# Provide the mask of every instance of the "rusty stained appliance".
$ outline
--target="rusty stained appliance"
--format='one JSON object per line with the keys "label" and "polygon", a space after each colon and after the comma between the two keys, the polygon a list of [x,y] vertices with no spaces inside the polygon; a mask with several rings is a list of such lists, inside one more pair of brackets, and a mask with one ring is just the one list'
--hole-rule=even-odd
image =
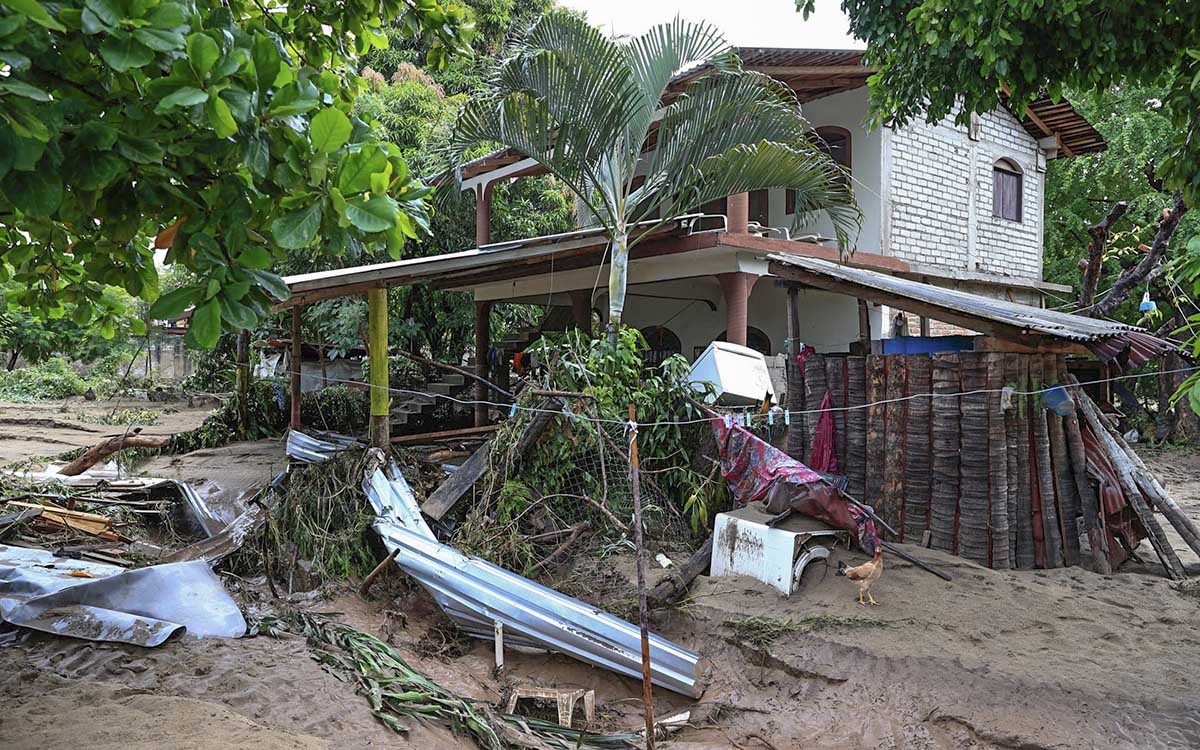
{"label": "rusty stained appliance", "polygon": [[834,529],[814,519],[794,514],[776,523],[777,517],[765,511],[761,503],[755,502],[730,512],[716,515],[710,575],[714,577],[743,575],[754,578],[773,587],[786,597],[798,591],[804,569],[812,562],[829,558],[829,550],[823,543],[848,543],[848,532]]}

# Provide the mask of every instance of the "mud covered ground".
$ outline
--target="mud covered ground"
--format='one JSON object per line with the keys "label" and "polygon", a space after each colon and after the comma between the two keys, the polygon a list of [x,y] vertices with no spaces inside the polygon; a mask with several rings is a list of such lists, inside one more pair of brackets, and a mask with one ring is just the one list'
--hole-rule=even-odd
{"label": "mud covered ground", "polygon": [[[750,579],[701,579],[678,609],[657,614],[658,632],[704,654],[707,689],[698,702],[656,690],[659,715],[691,707],[693,723],[659,746],[695,750],[726,748],[853,750],[871,748],[1200,748],[1200,598],[1137,564],[1107,579],[1080,568],[1031,572],[991,571],[933,551],[917,550],[919,556],[942,567],[955,578],[948,584],[892,557],[874,591],[879,607],[861,607],[847,581],[832,574],[838,557],[859,563],[859,555],[837,552],[828,567],[810,566],[801,592],[788,600]],[[0,650],[0,748],[344,748],[377,747],[469,748],[474,745],[440,725],[411,721],[408,735],[396,735],[379,723],[352,686],[321,670],[301,637],[218,640],[175,639],[154,650],[33,635]],[[261,586],[226,579],[252,612],[289,606],[339,613],[345,621],[388,640],[431,677],[465,696],[494,702],[511,683],[595,688],[598,730],[626,730],[640,725],[640,684],[557,655],[509,650],[505,675],[493,676],[491,644],[456,640],[428,596],[391,571],[366,603],[355,594],[353,583],[327,587],[327,598],[298,596],[292,604],[273,601]],[[1194,518],[1200,515],[1200,453],[1175,450],[1146,456],[1167,487]],[[592,589],[610,602],[627,595],[633,561],[622,556],[583,565],[569,575],[575,582],[604,579]],[[240,448],[232,446],[220,454],[176,458],[156,470],[186,473],[236,465]],[[796,628],[766,643],[747,636],[732,624],[748,616],[790,621]],[[267,480],[277,453],[260,443],[246,446],[242,464],[247,473],[256,460]],[[1199,573],[1196,557],[1179,543],[1181,559]]]}

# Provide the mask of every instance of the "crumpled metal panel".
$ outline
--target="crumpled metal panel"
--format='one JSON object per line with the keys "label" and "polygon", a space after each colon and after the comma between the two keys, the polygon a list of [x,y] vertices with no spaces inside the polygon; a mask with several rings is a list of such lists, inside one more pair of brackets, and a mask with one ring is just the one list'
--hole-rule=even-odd
{"label": "crumpled metal panel", "polygon": [[288,430],[286,445],[286,454],[292,458],[309,463],[321,462],[331,457],[336,453],[357,443],[353,438],[336,435],[326,435],[321,438],[317,438],[295,430]]}
{"label": "crumpled metal panel", "polygon": [[48,551],[0,545],[0,619],[6,622],[52,634],[98,641],[111,641],[149,647],[158,646],[174,633],[185,630],[196,637],[238,637],[244,634],[247,626],[239,608],[204,561],[172,563],[131,570],[109,565],[55,557]]}
{"label": "crumpled metal panel", "polygon": [[[494,639],[494,622],[503,624],[506,642],[564,652],[584,662],[636,678],[642,677],[640,628],[612,615],[504,569],[438,542],[421,515],[410,487],[394,463],[382,470],[382,455],[375,451],[375,463],[368,467],[363,486],[378,517],[373,525],[389,552],[400,549],[395,562],[427,589],[447,615],[472,637]],[[652,682],[661,686],[695,698],[700,694],[698,654],[653,634],[649,635]]]}

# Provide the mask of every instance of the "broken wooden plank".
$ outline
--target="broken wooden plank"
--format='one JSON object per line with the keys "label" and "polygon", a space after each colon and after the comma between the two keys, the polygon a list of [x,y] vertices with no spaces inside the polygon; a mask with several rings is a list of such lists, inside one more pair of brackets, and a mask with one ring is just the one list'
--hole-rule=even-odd
{"label": "broken wooden plank", "polygon": [[436,520],[440,520],[474,484],[488,468],[492,442],[489,440],[479,448],[444,482],[431,494],[421,506],[422,513]]}
{"label": "broken wooden plank", "polygon": [[1032,569],[1037,565],[1039,554],[1034,534],[1034,522],[1033,500],[1036,484],[1033,468],[1031,426],[1032,397],[1024,394],[1030,390],[1029,356],[1018,355],[1016,389],[1019,393],[1013,396],[1016,412],[1016,434],[1008,437],[1016,442],[1018,456],[1017,465],[1023,467],[1018,476],[1017,508],[1016,521],[1017,526],[1016,543],[1016,567],[1020,569]]}
{"label": "broken wooden plank", "polygon": [[52,505],[27,503],[18,501],[10,501],[8,505],[20,508],[42,509],[35,522],[41,525],[58,529],[67,528],[85,533],[112,542],[128,542],[128,538],[113,530],[111,519],[105,516],[67,509]]}
{"label": "broken wooden plank", "polygon": [[1098,409],[1074,377],[1070,376],[1071,392],[1086,421],[1104,449],[1117,473],[1118,479],[1126,499],[1148,533],[1151,544],[1158,555],[1169,578],[1180,580],[1186,577],[1184,568],[1161,527],[1145,501],[1133,475],[1132,463],[1115,439],[1101,417]]}
{"label": "broken wooden plank", "polygon": [[[1003,406],[1004,432],[1006,451],[1006,501],[1008,517],[1008,542],[1010,567],[1016,568],[1020,566],[1017,554],[1018,515],[1020,474],[1024,472],[1023,464],[1020,460],[1017,426],[1019,422],[1019,397],[1010,392],[1007,400],[1002,398]],[[1020,356],[1014,353],[1005,353],[1003,357],[1004,379],[1004,386],[1014,391],[1024,389],[1017,384],[1020,373]]]}
{"label": "broken wooden plank", "polygon": [[[1053,465],[1051,459],[1047,409],[1040,393],[1034,396],[1034,405],[1032,413],[1034,444],[1034,463],[1038,489],[1035,511],[1040,518],[1044,554],[1043,563],[1046,568],[1057,568],[1063,565],[1063,548],[1058,516]],[[1030,360],[1030,373],[1031,391],[1042,391],[1046,386],[1044,362],[1040,355],[1031,355]]]}
{"label": "broken wooden plank", "polygon": [[472,437],[489,434],[498,430],[501,425],[496,424],[477,427],[471,427],[416,434],[395,436],[389,440],[393,445],[412,444],[418,444],[424,442],[434,442],[445,439],[463,437]]}

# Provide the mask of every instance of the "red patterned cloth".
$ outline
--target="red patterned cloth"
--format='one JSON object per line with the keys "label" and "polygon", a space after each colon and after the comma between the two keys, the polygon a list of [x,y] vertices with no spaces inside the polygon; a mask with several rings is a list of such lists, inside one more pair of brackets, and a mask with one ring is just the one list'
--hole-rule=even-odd
{"label": "red patterned cloth", "polygon": [[820,475],[754,435],[744,428],[733,424],[730,417],[711,419],[721,458],[722,474],[738,502],[744,504],[762,499],[773,483],[780,480],[800,484],[804,484],[821,481]]}

